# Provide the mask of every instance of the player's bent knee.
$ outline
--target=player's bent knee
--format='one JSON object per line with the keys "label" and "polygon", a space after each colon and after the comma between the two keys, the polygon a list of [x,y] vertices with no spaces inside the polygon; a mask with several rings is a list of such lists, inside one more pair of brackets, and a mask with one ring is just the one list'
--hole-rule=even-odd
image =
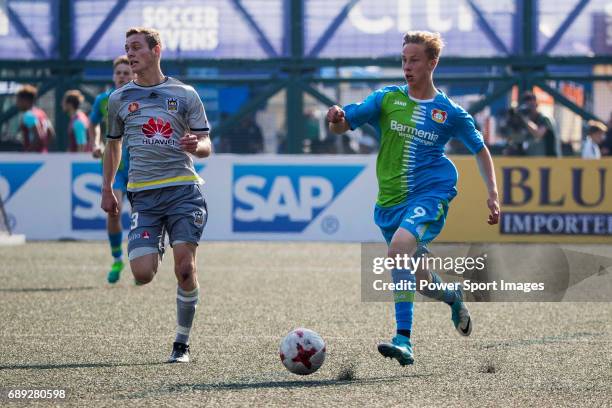
{"label": "player's bent knee", "polygon": [[138,256],[132,256],[135,254],[130,252],[130,264],[133,275],[137,283],[144,284],[151,282],[157,272],[158,265],[157,250],[153,253],[149,253]]}

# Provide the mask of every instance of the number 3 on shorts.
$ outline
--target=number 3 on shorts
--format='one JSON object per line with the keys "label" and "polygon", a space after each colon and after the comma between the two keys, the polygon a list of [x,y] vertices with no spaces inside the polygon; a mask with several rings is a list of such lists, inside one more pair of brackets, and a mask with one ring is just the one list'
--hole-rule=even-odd
{"label": "number 3 on shorts", "polygon": [[137,228],[138,224],[138,212],[133,212],[131,215],[131,225],[130,229],[133,230]]}

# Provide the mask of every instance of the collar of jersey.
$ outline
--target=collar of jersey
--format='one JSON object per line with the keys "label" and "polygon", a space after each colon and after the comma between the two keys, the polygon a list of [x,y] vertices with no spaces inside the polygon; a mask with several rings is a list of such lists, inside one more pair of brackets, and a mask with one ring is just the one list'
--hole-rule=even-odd
{"label": "collar of jersey", "polygon": [[436,90],[436,94],[433,98],[429,99],[418,99],[411,96],[408,91],[408,87],[406,84],[404,87],[404,91],[407,97],[413,101],[419,103],[426,103],[433,102],[441,93],[437,88]]}
{"label": "collar of jersey", "polygon": [[135,85],[142,88],[150,88],[163,84],[169,80],[170,78],[169,76],[165,76],[163,81],[157,84],[146,86],[137,84],[134,80],[130,81]]}

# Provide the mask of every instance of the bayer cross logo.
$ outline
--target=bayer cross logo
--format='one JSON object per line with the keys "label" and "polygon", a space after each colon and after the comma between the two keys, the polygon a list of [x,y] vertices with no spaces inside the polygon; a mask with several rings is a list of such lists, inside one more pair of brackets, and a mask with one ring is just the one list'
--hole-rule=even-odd
{"label": "bayer cross logo", "polygon": [[321,222],[321,228],[324,233],[331,235],[337,232],[340,226],[339,221],[337,217],[332,215],[328,215],[323,218]]}

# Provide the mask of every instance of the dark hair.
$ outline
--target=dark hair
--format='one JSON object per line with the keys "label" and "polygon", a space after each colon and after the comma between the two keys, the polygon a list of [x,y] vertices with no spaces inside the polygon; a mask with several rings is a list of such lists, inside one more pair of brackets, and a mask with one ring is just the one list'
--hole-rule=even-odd
{"label": "dark hair", "polygon": [[78,109],[81,104],[84,100],[84,97],[82,93],[78,90],[74,89],[75,90],[69,90],[65,93],[63,98],[63,102],[71,105],[75,108],[73,109]]}
{"label": "dark hair", "polygon": [[23,85],[17,92],[15,97],[26,100],[31,103],[33,103],[37,97],[38,91],[36,87],[32,85],[26,84],[27,85]]}
{"label": "dark hair", "polygon": [[523,102],[535,100],[537,100],[536,96],[535,95],[532,91],[525,91],[521,96],[520,101]]}
{"label": "dark hair", "polygon": [[590,135],[594,134],[598,132],[607,132],[608,128],[605,124],[599,121],[595,120],[589,120],[587,124],[587,133]]}

